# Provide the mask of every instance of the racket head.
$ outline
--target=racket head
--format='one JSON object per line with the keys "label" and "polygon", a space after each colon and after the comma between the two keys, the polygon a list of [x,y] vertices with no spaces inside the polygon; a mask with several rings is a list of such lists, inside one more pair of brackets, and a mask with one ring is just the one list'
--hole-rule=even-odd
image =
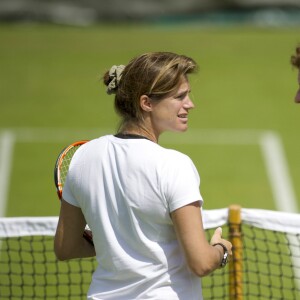
{"label": "racket head", "polygon": [[54,181],[59,199],[61,200],[62,198],[62,194],[66,178],[71,160],[74,154],[80,146],[81,146],[87,142],[89,141],[87,140],[81,140],[73,143],[64,148],[60,153],[57,158],[54,169]]}

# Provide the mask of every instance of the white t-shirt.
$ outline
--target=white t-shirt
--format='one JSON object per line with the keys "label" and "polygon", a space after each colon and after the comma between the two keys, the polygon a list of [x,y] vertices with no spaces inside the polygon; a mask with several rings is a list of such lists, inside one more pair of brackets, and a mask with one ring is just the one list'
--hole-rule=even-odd
{"label": "white t-shirt", "polygon": [[118,300],[151,299],[170,300],[174,299],[195,300],[202,299],[201,280],[189,270],[182,250],[179,245],[170,216],[170,212],[195,201],[203,201],[199,191],[200,180],[197,170],[189,157],[177,151],[164,148],[146,139],[124,139],[109,135],[91,141],[80,147],[75,154],[72,160],[63,193],[63,198],[69,203],[81,208],[87,222],[92,230],[98,266],[94,273],[88,294],[88,299],[111,299]]}

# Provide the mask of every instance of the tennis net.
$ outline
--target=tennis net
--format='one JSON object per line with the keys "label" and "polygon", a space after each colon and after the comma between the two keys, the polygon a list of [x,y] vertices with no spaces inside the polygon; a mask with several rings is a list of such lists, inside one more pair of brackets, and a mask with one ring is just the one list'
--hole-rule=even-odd
{"label": "tennis net", "polygon": [[[223,226],[223,236],[231,239],[234,245],[233,254],[229,267],[217,270],[210,275],[202,279],[204,299],[228,299],[232,300],[251,299],[300,299],[300,215],[287,213],[253,209],[242,209],[238,211],[238,217],[232,217],[232,209],[203,210],[203,218],[208,240],[218,226]],[[85,299],[93,271],[96,267],[95,258],[79,259],[61,262],[56,259],[53,250],[53,239],[58,221],[57,217],[20,217],[16,218],[0,218],[0,299],[4,300],[11,299]]]}

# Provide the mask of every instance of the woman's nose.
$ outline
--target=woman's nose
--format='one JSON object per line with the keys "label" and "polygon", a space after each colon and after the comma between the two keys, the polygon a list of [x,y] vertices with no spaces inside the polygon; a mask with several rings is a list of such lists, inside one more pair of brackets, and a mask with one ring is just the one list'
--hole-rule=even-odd
{"label": "woman's nose", "polygon": [[187,97],[187,98],[183,106],[185,107],[183,108],[190,109],[191,109],[195,107],[195,106],[193,102],[190,98],[191,97]]}

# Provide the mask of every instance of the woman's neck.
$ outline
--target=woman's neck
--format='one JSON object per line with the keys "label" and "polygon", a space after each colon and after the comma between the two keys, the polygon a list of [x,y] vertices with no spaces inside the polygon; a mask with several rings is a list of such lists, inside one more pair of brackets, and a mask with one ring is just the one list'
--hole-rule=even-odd
{"label": "woman's neck", "polygon": [[120,133],[125,134],[130,134],[142,136],[156,143],[158,143],[158,136],[155,135],[153,131],[154,130],[148,129],[144,126],[139,125],[127,124],[121,128]]}

